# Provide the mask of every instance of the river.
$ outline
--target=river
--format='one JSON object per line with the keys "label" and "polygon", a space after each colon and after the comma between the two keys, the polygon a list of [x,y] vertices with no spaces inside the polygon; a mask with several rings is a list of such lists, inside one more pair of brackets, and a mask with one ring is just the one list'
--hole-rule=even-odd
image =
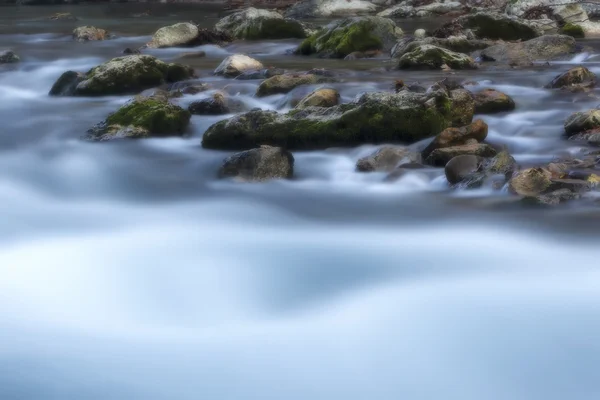
{"label": "river", "polygon": [[[201,149],[199,140],[208,126],[223,117],[192,117],[192,137],[97,144],[80,141],[80,135],[129,98],[50,98],[46,93],[65,69],[84,71],[128,48],[145,44],[157,28],[182,20],[194,20],[210,26],[220,17],[216,10],[140,4],[60,7],[0,7],[0,49],[11,48],[23,57],[21,63],[0,67],[0,400],[264,399],[588,400],[600,397],[600,329],[599,208],[593,200],[551,209],[529,208],[507,202],[508,194],[489,190],[449,191],[441,169],[418,170],[393,183],[383,182],[384,174],[354,172],[357,159],[375,150],[375,146],[295,153],[295,180],[245,185],[216,179],[216,171],[227,153]],[[591,53],[567,62],[518,70],[482,70],[455,75],[507,92],[518,103],[515,113],[482,117],[490,126],[489,142],[505,146],[521,165],[532,165],[581,150],[561,137],[563,120],[574,111],[595,107],[600,100],[587,94],[553,93],[541,87],[560,71],[580,62],[600,74],[600,58]],[[234,81],[213,77],[210,72],[230,53],[246,52],[270,65],[298,71],[320,66],[338,70],[345,80],[335,85],[345,102],[366,91],[390,90],[394,80],[433,82],[443,73],[384,71],[385,60],[331,61],[283,55],[298,41],[236,43],[224,48],[203,45],[208,57],[193,62],[200,78],[256,107],[283,110],[309,89],[258,99],[252,96],[260,81]],[[76,25],[105,26],[119,38],[97,43],[74,43],[68,34]],[[42,17],[67,10],[81,18],[78,22],[47,21]],[[183,49],[152,50],[150,54],[173,61]],[[398,22],[408,32],[429,21]],[[152,6],[150,18],[130,17]],[[207,95],[202,93],[182,99],[183,105]]]}

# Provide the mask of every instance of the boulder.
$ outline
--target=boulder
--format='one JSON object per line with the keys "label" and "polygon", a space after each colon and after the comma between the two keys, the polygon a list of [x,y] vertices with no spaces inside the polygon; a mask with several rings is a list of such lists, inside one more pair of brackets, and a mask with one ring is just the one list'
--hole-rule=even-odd
{"label": "boulder", "polygon": [[292,18],[309,18],[332,17],[339,17],[354,16],[376,12],[377,6],[371,2],[363,0],[301,0],[293,5],[286,11],[285,16]]}
{"label": "boulder", "polygon": [[224,160],[223,164],[218,173],[220,178],[233,178],[236,180],[246,182],[262,182],[274,179],[289,179],[293,177],[294,159],[290,152],[279,147],[261,146],[261,147],[241,152],[233,155]]}
{"label": "boulder", "polygon": [[234,38],[239,39],[251,40],[268,39],[305,38],[307,33],[302,24],[298,21],[291,19],[285,19],[279,12],[253,8],[251,7],[234,13],[227,16],[220,20],[215,26],[216,31],[225,33]]}
{"label": "boulder", "polygon": [[84,139],[92,141],[105,141],[119,139],[135,139],[152,137],[181,136],[184,132],[189,123],[191,115],[188,111],[176,105],[169,103],[165,98],[155,97],[140,97],[131,101],[109,116],[101,123],[90,129]]}
{"label": "boulder", "polygon": [[192,102],[188,107],[189,112],[194,115],[219,115],[231,113],[237,108],[240,109],[239,105],[236,107],[226,93],[220,91],[215,93],[210,97]]}
{"label": "boulder", "polygon": [[170,82],[176,82],[194,77],[194,72],[192,68],[178,64],[168,64],[150,55],[131,55],[112,59],[92,69],[85,74],[72,71],[65,72],[52,87],[49,94],[63,96],[93,96],[116,95],[135,93]]}
{"label": "boulder", "polygon": [[480,156],[465,154],[467,155],[460,155],[453,158],[446,163],[444,170],[447,181],[452,185],[460,183],[472,177],[480,168],[484,159]]}
{"label": "boulder", "polygon": [[571,23],[567,23],[559,30],[560,34],[566,35],[570,36],[574,38],[584,38],[585,36],[585,32],[582,26],[578,24]]}
{"label": "boulder", "polygon": [[545,86],[547,88],[585,88],[585,89],[594,87],[596,82],[596,75],[585,67],[580,66],[572,68],[565,72],[555,77],[550,83]]}
{"label": "boulder", "polygon": [[464,36],[452,36],[448,38],[443,38],[429,37],[419,40],[415,40],[415,38],[406,37],[399,40],[394,46],[391,51],[391,58],[399,58],[403,55],[412,51],[416,48],[422,45],[432,45],[460,53],[470,53],[474,51],[484,49],[494,44],[493,42],[485,40],[474,40],[468,39]]}
{"label": "boulder", "polygon": [[0,51],[0,64],[16,63],[20,61],[20,57],[15,53],[12,51]]}
{"label": "boulder", "polygon": [[309,107],[332,107],[338,105],[340,100],[340,95],[335,89],[327,88],[321,88],[323,89],[318,89],[312,92],[306,96],[297,104],[295,108],[299,109],[303,109]]}
{"label": "boulder", "polygon": [[552,176],[551,172],[543,168],[537,167],[523,170],[517,173],[509,182],[509,187],[510,191],[521,196],[534,197],[548,191],[552,184],[551,180]]}
{"label": "boulder", "polygon": [[[319,107],[308,107],[301,110],[295,109],[283,115],[274,111],[254,110],[217,123],[208,128],[203,137],[202,144],[205,148],[222,149],[247,149],[266,144],[276,145],[291,149],[319,149],[337,146],[345,147],[368,143],[397,142],[412,143],[437,134],[454,123],[458,118],[457,114],[463,113],[465,108],[455,107],[450,91],[439,90],[428,93],[416,93],[404,91],[395,94],[386,92],[366,93],[355,101],[327,108]],[[472,115],[460,115],[462,120],[472,118]]]}
{"label": "boulder", "polygon": [[571,136],[578,133],[594,129],[600,128],[600,109],[594,109],[586,111],[580,112],[576,112],[569,116],[565,122],[564,127],[567,136]]}
{"label": "boulder", "polygon": [[371,155],[362,158],[357,161],[356,170],[360,172],[392,172],[399,164],[410,163],[421,163],[421,155],[412,151],[405,147],[388,145],[379,149]]}
{"label": "boulder", "polygon": [[471,155],[481,157],[494,157],[498,152],[488,144],[478,143],[473,140],[467,143],[467,144],[449,147],[435,149],[429,154],[425,160],[425,163],[433,166],[444,167],[452,158],[462,155]]}
{"label": "boulder", "polygon": [[468,125],[458,128],[451,127],[444,130],[434,138],[431,142],[421,153],[424,160],[434,151],[438,149],[456,146],[465,144],[470,140],[474,140],[477,142],[482,142],[486,139],[488,131],[488,125],[482,120],[479,119]]}
{"label": "boulder", "polygon": [[415,39],[420,40],[425,39],[427,36],[427,32],[424,30],[426,29],[416,29],[413,35]]}
{"label": "boulder", "polygon": [[187,23],[178,23],[173,25],[160,28],[154,34],[151,41],[146,46],[150,48],[160,48],[192,46],[194,45],[199,34],[199,30],[197,26],[189,22]]}
{"label": "boulder", "polygon": [[80,42],[105,40],[109,38],[109,34],[106,30],[98,28],[91,26],[83,26],[74,29],[72,35],[73,39]]}
{"label": "boulder", "polygon": [[514,101],[511,97],[504,93],[494,89],[485,89],[474,94],[475,108],[475,113],[480,114],[488,114],[511,111],[515,109],[516,106]]}
{"label": "boulder", "polygon": [[483,61],[494,61],[500,63],[514,65],[529,65],[534,61],[556,60],[554,59],[569,57],[578,50],[574,38],[564,35],[544,35],[544,36],[523,42],[509,43],[500,43],[489,47],[483,50],[479,53]]}
{"label": "boulder", "polygon": [[240,54],[234,54],[224,59],[214,72],[215,75],[221,75],[227,77],[236,77],[246,72],[261,70],[264,68],[262,63],[246,55]]}
{"label": "boulder", "polygon": [[332,22],[304,40],[296,50],[296,54],[307,55],[316,54],[321,57],[342,58],[354,52],[363,52],[376,50],[389,51],[403,33],[391,19],[376,17],[353,17]]}
{"label": "boulder", "polygon": [[[447,179],[451,184],[460,186],[466,188],[476,188],[482,186],[484,182],[490,179],[494,179],[493,186],[498,189],[502,187],[512,176],[517,167],[516,161],[507,151],[503,150],[495,156],[491,158],[487,158],[470,155],[463,155],[452,158],[445,166],[445,171]],[[475,157],[477,160],[476,168],[472,158],[469,162],[469,157]]]}
{"label": "boulder", "polygon": [[262,82],[257,89],[256,96],[261,97],[277,94],[282,94],[290,92],[295,88],[302,85],[312,85],[328,81],[331,79],[311,74],[284,74],[282,75],[277,75],[267,79]]}
{"label": "boulder", "polygon": [[420,45],[413,48],[411,51],[404,54],[398,59],[398,69],[441,69],[444,65],[454,69],[476,69],[477,66],[474,60],[468,55],[451,51],[434,45]]}
{"label": "boulder", "polygon": [[498,12],[475,12],[457,18],[456,22],[464,28],[472,30],[477,37],[498,40],[498,39],[510,41],[519,40],[529,40],[541,36],[544,32],[537,25],[530,22],[531,21],[524,20]]}

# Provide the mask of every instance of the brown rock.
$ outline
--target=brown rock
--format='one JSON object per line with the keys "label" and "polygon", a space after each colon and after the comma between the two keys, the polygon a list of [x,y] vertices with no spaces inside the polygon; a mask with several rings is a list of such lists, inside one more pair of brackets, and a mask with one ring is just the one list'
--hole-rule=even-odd
{"label": "brown rock", "polygon": [[359,159],[356,166],[357,171],[362,172],[385,171],[393,171],[403,160],[407,163],[419,163],[421,159],[420,155],[404,147],[396,146],[384,146],[369,156]]}
{"label": "brown rock", "polygon": [[421,152],[424,159],[428,157],[434,150],[438,149],[460,145],[464,145],[469,139],[474,139],[478,142],[484,141],[487,136],[488,130],[488,125],[483,121],[479,119],[468,125],[458,128],[447,128],[435,137],[431,143]]}
{"label": "brown rock", "polygon": [[334,89],[329,89],[325,88],[323,89],[318,89],[309,94],[300,101],[296,107],[296,108],[301,109],[312,106],[323,107],[332,107],[338,104],[340,99],[340,94]]}
{"label": "brown rock", "polygon": [[475,112],[481,114],[489,114],[501,112],[511,111],[515,109],[515,102],[511,97],[502,92],[492,89],[484,89],[474,95],[475,105]]}

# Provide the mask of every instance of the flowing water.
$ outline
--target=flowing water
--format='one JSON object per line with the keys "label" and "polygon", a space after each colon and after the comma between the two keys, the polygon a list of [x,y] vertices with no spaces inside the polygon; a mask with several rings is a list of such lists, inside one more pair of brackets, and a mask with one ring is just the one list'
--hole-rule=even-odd
{"label": "flowing water", "polygon": [[[82,142],[78,137],[129,98],[48,98],[47,93],[55,79],[67,69],[84,71],[128,48],[146,43],[156,28],[181,20],[196,20],[211,26],[218,18],[217,12],[184,7],[152,8],[151,17],[135,18],[130,14],[145,11],[140,6],[114,5],[89,7],[0,7],[0,49],[11,48],[21,55],[23,62],[0,67],[0,400],[59,399],[315,399],[588,400],[600,397],[600,291],[598,207],[593,200],[551,210],[527,209],[510,203],[504,190],[448,191],[442,169],[418,170],[393,183],[383,182],[384,174],[356,174],[356,160],[374,150],[376,146],[297,153],[295,180],[243,185],[214,179],[225,153],[201,149],[200,139],[207,126],[224,117],[192,117],[191,137],[100,144]],[[569,62],[520,70],[483,70],[455,75],[506,92],[514,98],[519,108],[511,114],[481,117],[490,125],[490,143],[505,146],[523,166],[582,151],[577,145],[561,138],[563,120],[572,112],[596,106],[600,101],[592,94],[554,93],[541,88]],[[386,60],[332,61],[285,56],[297,41],[236,43],[224,48],[203,45],[208,57],[194,62],[201,80],[236,96],[248,106],[282,110],[313,88],[301,88],[289,94],[257,99],[252,96],[260,81],[235,81],[212,77],[210,73],[227,54],[246,52],[268,64],[296,71],[320,66],[337,70],[344,80],[335,85],[345,102],[366,91],[391,90],[395,79],[430,83],[444,75],[434,73],[385,71]],[[91,24],[111,29],[119,38],[101,43],[74,43],[68,36],[74,25]],[[44,21],[42,17],[67,9],[82,18],[79,22]],[[573,59],[600,74],[600,58],[591,53]],[[188,48],[151,51],[162,59],[173,60]],[[425,21],[399,22],[408,32]],[[184,105],[211,92],[180,99]]]}

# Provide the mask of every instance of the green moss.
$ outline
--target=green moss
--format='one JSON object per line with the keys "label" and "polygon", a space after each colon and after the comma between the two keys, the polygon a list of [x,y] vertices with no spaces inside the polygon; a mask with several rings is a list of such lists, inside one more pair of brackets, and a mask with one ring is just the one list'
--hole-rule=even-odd
{"label": "green moss", "polygon": [[584,38],[585,34],[583,28],[579,25],[571,23],[567,23],[560,29],[560,33],[576,38]]}
{"label": "green moss", "polygon": [[463,27],[473,29],[478,37],[495,40],[499,39],[506,40],[528,40],[539,36],[538,31],[532,26],[524,21],[513,19],[503,14],[486,13],[480,12],[464,18]]}
{"label": "green moss", "polygon": [[351,53],[356,51],[363,52],[371,50],[379,50],[383,48],[383,41],[373,33],[375,26],[371,21],[367,20],[362,21],[353,21],[347,24],[325,32],[319,31],[303,41],[296,51],[299,54],[308,55],[316,53],[326,53],[338,58],[342,58]]}
{"label": "green moss", "polygon": [[191,67],[179,64],[172,63],[168,65],[167,73],[166,78],[168,82],[177,82],[189,79],[194,76],[194,71]]}
{"label": "green moss", "polygon": [[257,23],[250,24],[246,29],[240,31],[237,35],[240,38],[251,40],[270,39],[303,38],[307,36],[302,26],[299,22],[290,20],[271,18],[269,18]]}
{"label": "green moss", "polygon": [[132,126],[145,129],[152,134],[162,135],[183,132],[189,123],[191,116],[188,111],[180,107],[158,99],[150,98],[134,101],[122,107],[106,119],[106,125]]}

